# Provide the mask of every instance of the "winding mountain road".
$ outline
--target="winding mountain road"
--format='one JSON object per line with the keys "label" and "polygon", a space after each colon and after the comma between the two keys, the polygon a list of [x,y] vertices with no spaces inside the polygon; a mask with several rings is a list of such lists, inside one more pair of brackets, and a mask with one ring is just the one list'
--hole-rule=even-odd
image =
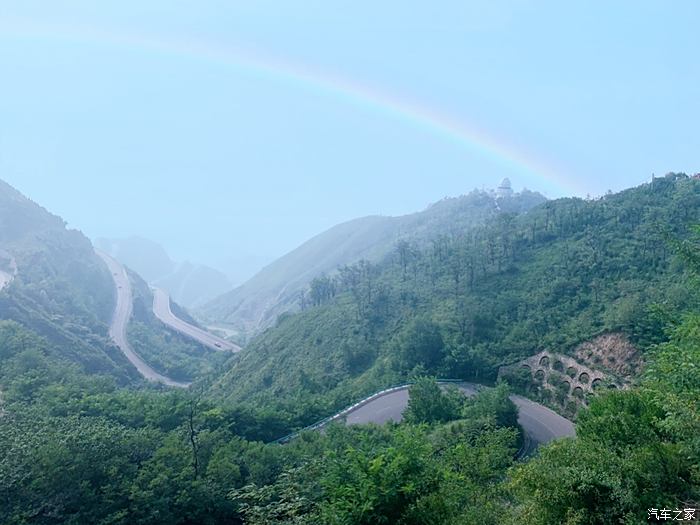
{"label": "winding mountain road", "polygon": [[[105,253],[96,251],[108,267],[113,278],[117,292],[117,302],[109,334],[129,360],[146,379],[177,387],[186,388],[189,384],[175,381],[156,372],[131,349],[126,337],[126,327],[132,312],[132,297],[131,286],[125,269],[120,263]],[[545,444],[557,438],[576,436],[574,424],[548,408],[518,395],[511,395],[511,399],[519,409],[518,421],[526,435],[526,446],[521,455],[528,455],[540,444]],[[379,392],[349,407],[312,428],[320,428],[331,421],[344,420],[349,425],[372,423],[383,424],[389,421],[401,421],[404,411],[408,405],[410,384]],[[178,318],[171,312],[169,294],[159,289],[154,289],[153,312],[163,323],[180,332],[215,350],[237,352],[242,349],[238,346],[215,336]],[[457,387],[467,396],[475,395],[483,386],[467,383],[461,383]]]}
{"label": "winding mountain road", "polygon": [[[573,423],[550,409],[516,394],[509,397],[519,409],[518,422],[526,435],[525,446],[520,455],[525,456],[529,455],[541,444],[545,444],[555,439],[575,436],[575,427]],[[389,421],[398,422],[402,420],[403,414],[408,405],[410,384],[386,390],[373,395],[344,410],[315,427],[320,428],[333,421],[344,420],[348,425],[370,423],[383,424]],[[483,386],[467,383],[461,383],[456,386],[467,396],[475,395]]]}
{"label": "winding mountain road", "polygon": [[153,312],[159,320],[173,329],[187,336],[196,340],[202,344],[217,351],[222,351],[239,352],[241,347],[185,322],[174,315],[171,310],[169,294],[161,289],[153,288],[154,303],[153,304]]}
{"label": "winding mountain road", "polygon": [[187,388],[190,384],[176,381],[157,372],[152,368],[137,354],[133,350],[127,341],[127,325],[132,313],[132,294],[130,282],[126,271],[122,265],[106,253],[96,250],[97,255],[105,262],[113,278],[117,294],[117,299],[113,316],[109,331],[110,336],[127,358],[136,368],[141,375],[148,380],[179,388]]}
{"label": "winding mountain road", "polygon": [[555,439],[575,436],[575,425],[569,420],[558,414],[552,410],[542,405],[521,396],[511,394],[510,398],[519,409],[518,422],[523,429],[529,439],[529,445],[525,455],[528,455],[536,449],[539,444],[545,444]]}

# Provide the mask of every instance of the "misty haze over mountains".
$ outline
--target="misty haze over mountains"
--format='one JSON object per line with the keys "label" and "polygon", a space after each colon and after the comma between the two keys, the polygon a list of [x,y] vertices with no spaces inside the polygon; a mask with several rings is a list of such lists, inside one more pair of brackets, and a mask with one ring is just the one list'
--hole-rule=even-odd
{"label": "misty haze over mountains", "polygon": [[[432,502],[449,489],[460,525],[464,504],[475,493],[494,492],[512,524],[555,525],[563,520],[527,521],[527,512],[504,501],[513,477],[528,471],[536,488],[523,490],[518,501],[539,503],[539,485],[549,476],[580,479],[563,493],[577,494],[579,481],[590,480],[590,464],[602,472],[596,479],[633,480],[661,499],[668,493],[686,500],[699,493],[691,478],[696,430],[693,400],[700,399],[700,385],[678,388],[686,369],[677,362],[697,363],[697,297],[684,264],[668,247],[677,237],[693,265],[700,233],[691,227],[700,219],[699,177],[671,173],[645,184],[597,199],[547,199],[532,191],[513,192],[505,180],[496,191],[479,191],[440,201],[421,212],[401,217],[367,217],[341,224],[313,238],[260,272],[264,275],[209,303],[230,309],[232,295],[253,291],[247,298],[265,297],[262,319],[243,349],[207,334],[178,303],[160,303],[174,321],[166,322],[151,289],[138,273],[98,256],[86,237],[0,181],[0,264],[8,278],[0,291],[0,446],[8,452],[0,464],[0,489],[11,496],[0,509],[0,522],[13,523],[47,493],[72,505],[49,514],[130,525],[132,515],[150,513],[156,503],[150,487],[158,487],[165,504],[154,523],[181,523],[169,509],[175,495],[205,490],[214,503],[203,505],[198,498],[176,503],[200,522],[230,523],[230,516],[247,517],[237,522],[266,525],[278,514],[279,490],[316,494],[300,511],[304,524],[334,523],[318,519],[321,506],[332,505],[331,516],[347,514],[346,492],[366,470],[385,454],[401,454],[398,467],[420,460],[422,467],[397,473],[398,485],[447,469],[420,491]],[[162,248],[141,238],[102,244],[153,278],[178,270]],[[260,501],[254,481],[275,498],[262,518],[215,496],[224,492]],[[467,494],[449,485],[455,459],[468,450],[457,471],[469,473],[481,461],[491,482],[473,481]],[[639,495],[630,503],[613,500],[586,512],[595,515],[641,514]],[[674,476],[653,476],[661,448],[667,448]],[[562,447],[572,448],[571,458],[588,454],[582,474],[571,471],[572,459],[555,455]],[[277,488],[287,479],[284,464],[305,473],[298,488]],[[639,375],[645,358],[670,362],[651,376]],[[392,502],[387,510],[375,509],[376,515],[414,512],[402,502]],[[646,406],[639,382],[666,407]],[[669,422],[674,424],[637,443],[640,432]],[[667,333],[664,319],[686,319],[675,334]],[[67,468],[82,480],[77,490],[64,482]],[[445,393],[435,377],[460,377]],[[106,508],[92,490],[118,495]],[[281,284],[282,289],[254,289],[264,280]],[[634,423],[632,430],[609,423],[621,417]],[[220,331],[241,341],[243,331]],[[455,455],[443,465],[445,446]],[[287,302],[285,288],[299,291]],[[39,489],[28,485],[35,479],[45,480]],[[465,525],[482,525],[480,514]],[[617,445],[631,442],[635,454]],[[548,512],[563,515],[558,504]],[[323,269],[341,266],[339,274]]]}
{"label": "misty haze over mountains", "polygon": [[[184,262],[179,263],[172,259],[166,248],[154,240],[135,235],[130,237],[118,238],[95,237],[95,245],[113,254],[124,258],[124,264],[134,264],[141,268],[140,273],[149,281],[160,279],[168,276],[178,269],[183,272],[188,273],[194,268],[198,268],[211,274],[211,280],[215,282],[211,289],[218,289],[224,285],[224,280],[228,283],[225,287],[231,288],[240,284],[252,276],[270,260],[269,256],[248,254],[232,255],[219,258],[214,266],[190,261],[190,259],[197,260],[206,255],[193,248],[188,249],[186,245],[181,246],[180,251],[187,255]],[[228,241],[223,235],[221,242],[222,252],[236,253],[235,246],[227,246],[231,249],[223,249]],[[220,275],[215,277],[214,272]]]}
{"label": "misty haze over mountains", "polygon": [[314,278],[334,273],[340,268],[363,259],[372,262],[380,261],[392,251],[398,241],[403,240],[421,246],[440,234],[450,234],[477,226],[495,215],[523,213],[546,200],[543,195],[526,189],[514,194],[509,179],[504,179],[496,190],[475,190],[468,194],[453,198],[446,198],[431,205],[423,211],[399,217],[373,216],[360,218],[340,224],[315,236],[291,252],[271,263],[244,284],[204,305],[199,311],[204,318],[218,326],[228,327],[244,340],[274,323],[279,314],[299,309],[300,294]]}
{"label": "misty haze over mountains", "polygon": [[[428,206],[425,210],[404,216],[369,216],[345,222],[315,236],[291,252],[256,270],[250,278],[235,288],[225,274],[235,273],[237,269],[235,260],[219,270],[204,265],[174,262],[164,248],[156,242],[139,237],[120,239],[97,238],[96,246],[140,274],[149,284],[167,290],[175,301],[195,311],[210,323],[229,334],[236,334],[241,342],[274,323],[279,314],[299,309],[299,295],[314,278],[335,272],[341,267],[365,259],[371,262],[379,261],[388,254],[399,240],[422,243],[441,234],[448,234],[477,225],[497,213],[522,213],[546,200],[541,194],[526,189],[518,193],[513,192],[510,180],[504,179],[491,190],[475,190],[460,197],[447,197]],[[222,246],[222,251],[232,251],[236,246]]]}
{"label": "misty haze over mountains", "polygon": [[132,237],[125,239],[111,239],[99,238],[95,240],[95,246],[109,254],[141,275],[149,284],[166,290],[174,300],[187,307],[195,308],[224,293],[232,288],[232,284],[224,273],[208,266],[187,262],[177,263],[171,260],[168,254],[163,247],[153,241],[138,237]]}
{"label": "misty haze over mountains", "polygon": [[700,171],[698,160],[700,109],[700,1],[622,0],[607,3],[530,0],[418,2],[132,1],[0,1],[0,525],[624,525],[700,520]]}

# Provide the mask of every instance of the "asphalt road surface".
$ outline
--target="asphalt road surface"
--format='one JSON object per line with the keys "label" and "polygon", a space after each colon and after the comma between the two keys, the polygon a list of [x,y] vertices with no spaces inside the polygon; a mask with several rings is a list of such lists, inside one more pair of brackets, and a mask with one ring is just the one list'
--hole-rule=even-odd
{"label": "asphalt road surface", "polygon": [[238,352],[242,349],[236,345],[197,327],[189,324],[175,316],[171,311],[169,294],[161,289],[153,288],[154,301],[153,306],[153,311],[157,318],[170,327],[183,334],[194,339],[204,345],[215,350],[222,351]]}
{"label": "asphalt road surface", "polygon": [[518,422],[530,439],[530,451],[534,449],[539,444],[545,444],[555,439],[563,437],[571,437],[575,436],[575,426],[571,421],[561,416],[552,410],[542,405],[520,396],[516,395],[509,396],[519,410]]}
{"label": "asphalt road surface", "polygon": [[[519,409],[518,421],[528,437],[526,455],[531,452],[540,444],[545,444],[557,438],[575,436],[574,424],[550,409],[520,396],[512,395],[511,399]],[[409,397],[408,386],[377,396],[373,396],[369,402],[359,404],[354,408],[343,413],[347,424],[356,424],[373,423],[382,424],[388,421],[401,421],[403,413],[408,404]],[[478,392],[479,386],[467,383],[463,383],[458,386],[465,395],[473,395]]]}
{"label": "asphalt road surface", "polygon": [[145,362],[129,345],[126,335],[127,325],[132,313],[132,294],[130,282],[124,267],[114,259],[105,253],[96,250],[97,255],[105,262],[113,278],[117,292],[117,299],[114,313],[109,332],[111,338],[143,377],[150,381],[158,382],[170,386],[185,388],[190,384],[178,382],[158,373]]}

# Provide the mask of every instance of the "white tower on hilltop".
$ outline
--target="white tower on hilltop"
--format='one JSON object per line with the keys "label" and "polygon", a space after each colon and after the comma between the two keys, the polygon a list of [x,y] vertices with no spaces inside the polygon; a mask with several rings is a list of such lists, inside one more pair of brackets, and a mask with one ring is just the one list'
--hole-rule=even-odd
{"label": "white tower on hilltop", "polygon": [[498,187],[496,191],[497,197],[502,198],[507,198],[512,196],[513,192],[509,178],[504,178]]}

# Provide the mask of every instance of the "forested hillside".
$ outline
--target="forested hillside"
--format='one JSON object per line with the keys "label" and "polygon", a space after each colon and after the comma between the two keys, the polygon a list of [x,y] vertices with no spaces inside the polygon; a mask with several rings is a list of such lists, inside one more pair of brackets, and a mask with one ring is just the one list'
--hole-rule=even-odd
{"label": "forested hillside", "polygon": [[[10,283],[0,289],[0,320],[13,320],[46,342],[42,350],[48,368],[57,369],[74,365],[86,373],[105,375],[121,384],[141,382],[142,378],[111,340],[108,331],[115,305],[115,285],[107,268],[97,256],[90,241],[78,231],[66,229],[63,221],[23,196],[4,182],[0,181],[0,268],[13,277]],[[131,280],[134,291],[134,317],[129,327],[129,338],[136,351],[159,371],[189,381],[212,372],[224,359],[223,355],[213,352],[167,328],[151,314],[152,296],[147,284],[136,274],[132,273]],[[20,354],[30,361],[26,365],[30,370],[33,365],[31,354]]]}
{"label": "forested hillside", "polygon": [[[697,374],[700,340],[697,275],[700,270],[700,233],[688,226],[699,218],[700,182],[676,176],[594,201],[567,199],[547,203],[522,216],[503,215],[465,235],[440,236],[424,249],[404,242],[380,265],[364,263],[343,268],[337,279],[321,278],[312,282],[304,312],[283,319],[259,338],[207,391],[203,381],[187,390],[120,388],[114,378],[95,374],[82,361],[69,358],[54,341],[14,321],[0,320],[0,523],[53,525],[57,523],[140,524],[378,524],[524,525],[646,523],[648,508],[697,508],[700,497],[700,381]],[[493,380],[497,366],[544,346],[564,351],[574,343],[607,330],[623,330],[645,353],[646,369],[629,391],[598,391],[579,415],[575,438],[556,441],[528,460],[517,458],[521,437],[507,385],[502,383],[467,399],[455,391],[442,391],[429,373]],[[416,378],[403,424],[330,427],[324,432],[308,431],[284,446],[274,439],[371,389],[409,377]],[[134,275],[136,320],[148,327],[148,288]],[[164,347],[176,345],[176,356],[186,360],[192,350],[169,338]],[[20,250],[17,254],[19,275],[2,294],[13,298],[22,270]]]}
{"label": "forested hillside", "polygon": [[[441,391],[433,381],[423,378],[412,390],[406,421],[400,425],[347,427],[336,425],[323,432],[310,432],[286,445],[260,443],[271,429],[265,420],[267,406],[256,411],[212,404],[197,393],[116,390],[113,385],[67,368],[44,367],[39,356],[47,344],[12,323],[0,322],[0,380],[5,400],[0,407],[0,523],[54,523],[143,524],[343,524],[372,525],[379,523],[461,525],[608,525],[612,523],[646,523],[648,509],[697,508],[700,497],[700,406],[700,381],[693,369],[700,361],[700,318],[697,312],[685,316],[667,332],[668,341],[653,348],[643,384],[629,391],[608,392],[596,398],[579,419],[576,438],[562,440],[543,448],[535,459],[515,461],[519,433],[513,425],[515,412],[503,385],[469,400]],[[40,382],[13,373],[14,380],[4,376],[5,365],[24,361],[22,354],[33,354]]]}
{"label": "forested hillside", "polygon": [[66,229],[63,221],[27,199],[4,182],[0,181],[0,242],[5,256],[12,259],[16,265],[16,277],[0,294],[0,319],[11,319],[19,322],[50,341],[49,351],[56,356],[78,365],[88,372],[111,374],[123,382],[138,377],[120,352],[109,340],[107,332],[114,304],[114,286],[108,270],[95,255],[90,241],[77,231]]}
{"label": "forested hillside", "polygon": [[435,237],[427,247],[401,241],[380,265],[363,262],[341,268],[338,276],[314,279],[306,295],[305,312],[284,318],[254,341],[210,388],[212,397],[230,402],[246,401],[279,407],[279,411],[309,419],[327,414],[364,394],[423,373],[481,381],[494,381],[499,367],[545,349],[567,354],[579,343],[606,332],[622,332],[641,350],[662,341],[665,322],[696,304],[698,297],[687,288],[685,270],[674,258],[666,239],[688,236],[688,225],[700,219],[700,182],[681,175],[670,175],[655,182],[595,200],[572,198],[546,202],[524,214],[500,214],[481,226]]}
{"label": "forested hillside", "polygon": [[502,213],[522,213],[546,200],[538,193],[525,190],[506,199],[499,198],[495,192],[475,191],[457,198],[447,198],[418,213],[397,217],[373,216],[356,219],[336,226],[318,235],[291,252],[270,264],[243,285],[205,305],[200,312],[203,317],[217,324],[223,324],[237,331],[243,340],[270,326],[280,314],[298,309],[299,295],[315,277],[333,273],[341,266],[355,263],[361,260],[377,262],[385,257],[399,240],[410,241],[421,246],[437,235],[464,231]]}
{"label": "forested hillside", "polygon": [[700,0],[598,2],[451,0],[445,2],[197,1],[0,1],[0,179],[0,221],[0,525],[617,525],[700,524],[700,29]]}
{"label": "forested hillside", "polygon": [[217,352],[169,328],[158,320],[152,311],[153,293],[145,281],[137,273],[129,272],[133,292],[134,306],[133,316],[128,328],[128,336],[134,351],[159,372],[177,381],[189,382],[195,379],[211,374],[230,357],[225,352]]}

